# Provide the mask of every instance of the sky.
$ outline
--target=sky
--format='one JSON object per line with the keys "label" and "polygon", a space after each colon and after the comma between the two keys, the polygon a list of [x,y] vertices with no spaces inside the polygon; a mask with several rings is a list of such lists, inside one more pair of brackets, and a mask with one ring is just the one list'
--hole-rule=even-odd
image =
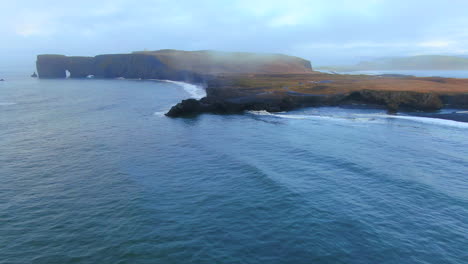
{"label": "sky", "polygon": [[0,64],[34,64],[36,54],[93,55],[115,53],[127,53],[133,51],[167,49],[200,50],[209,49],[229,51],[280,53],[302,57],[311,61],[313,66],[348,64],[379,57],[435,54],[454,55],[468,55],[468,0],[249,0],[152,0],[82,0],[78,1],[34,0],[0,0],[1,11],[0,22]]}

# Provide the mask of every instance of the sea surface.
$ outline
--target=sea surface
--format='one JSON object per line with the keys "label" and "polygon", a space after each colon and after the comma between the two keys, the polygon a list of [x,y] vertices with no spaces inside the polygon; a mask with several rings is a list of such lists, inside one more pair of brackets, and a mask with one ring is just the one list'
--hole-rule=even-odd
{"label": "sea surface", "polygon": [[[0,71],[0,101],[0,264],[31,263],[306,263],[468,263],[468,123],[404,113],[396,116],[386,115],[384,109],[326,107],[302,109],[285,113],[249,112],[242,115],[218,115],[206,114],[193,118],[170,119],[162,114],[183,98],[203,96],[203,89],[185,84],[147,80],[38,80],[14,72]],[[449,113],[468,114],[465,109],[446,109]]]}
{"label": "sea surface", "polygon": [[361,74],[370,75],[393,74],[397,74],[410,75],[420,77],[436,77],[459,78],[468,78],[468,70],[450,70],[452,71],[446,70],[366,70],[362,71],[341,72],[344,74]]}

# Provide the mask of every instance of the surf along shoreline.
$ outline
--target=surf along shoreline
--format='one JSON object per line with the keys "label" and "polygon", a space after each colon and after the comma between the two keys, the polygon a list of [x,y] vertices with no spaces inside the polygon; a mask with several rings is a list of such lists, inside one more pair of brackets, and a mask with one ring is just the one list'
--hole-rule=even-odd
{"label": "surf along shoreline", "polygon": [[256,111],[281,112],[306,107],[334,106],[347,105],[366,105],[386,108],[388,113],[394,114],[400,111],[413,111],[432,112],[445,108],[468,109],[468,79],[462,79],[435,77],[420,77],[396,75],[353,75],[331,74],[319,72],[298,74],[232,74],[220,75],[206,81],[206,97],[199,99],[186,99],[174,106],[165,114],[170,117],[188,117],[203,113],[232,114],[240,113],[251,110]]}
{"label": "surf along shoreline", "polygon": [[192,116],[202,113],[213,113],[224,114],[239,113],[250,110],[274,112],[285,111],[306,107],[364,104],[385,107],[390,114],[405,110],[411,110],[431,112],[444,108],[468,109],[468,79],[405,76],[396,74],[375,76],[365,75],[331,74],[313,71],[310,61],[297,57],[280,54],[233,52],[224,52],[207,50],[193,51],[171,50],[153,51],[135,52],[127,54],[108,54],[91,57],[69,56],[49,54],[38,55],[36,65],[39,78],[66,78],[68,70],[69,78],[85,78],[90,75],[100,78],[153,79],[185,82],[206,87],[206,95],[191,93],[193,98],[182,101],[171,108],[165,115],[172,117]]}

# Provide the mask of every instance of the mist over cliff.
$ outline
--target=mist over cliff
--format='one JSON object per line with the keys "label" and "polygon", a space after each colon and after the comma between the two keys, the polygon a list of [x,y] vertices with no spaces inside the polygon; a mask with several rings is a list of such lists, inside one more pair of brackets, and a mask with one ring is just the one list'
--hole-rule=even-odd
{"label": "mist over cliff", "polygon": [[307,0],[292,0],[288,1],[270,0],[249,1],[245,0],[223,1],[208,0],[192,1],[184,0],[178,1],[144,0],[139,1],[119,0],[115,1],[107,0],[98,1],[84,0],[76,2],[48,0],[40,1],[21,0],[17,1],[2,1],[2,15],[0,19],[0,65],[22,64],[32,69],[36,54],[55,54],[91,56],[98,54],[118,54],[136,50],[157,49],[201,50],[206,49],[229,51],[263,52],[288,54],[311,60],[314,65],[335,65],[348,64],[385,56],[407,56],[429,54],[443,54],[448,55],[467,54],[468,39],[465,32],[468,25],[466,14],[468,2],[464,0],[441,1],[367,0],[356,1],[348,0],[325,1]]}
{"label": "mist over cliff", "polygon": [[115,78],[120,77],[131,78],[179,80],[193,82],[202,82],[212,75],[227,74],[254,73],[312,73],[311,63],[301,58],[279,54],[273,54],[238,52],[225,52],[204,50],[200,51],[160,50],[158,51],[145,51],[126,54],[109,54],[92,57],[68,56],[48,54],[38,55],[36,66],[40,78],[65,78],[68,70],[71,78],[84,78],[91,75],[102,78]]}

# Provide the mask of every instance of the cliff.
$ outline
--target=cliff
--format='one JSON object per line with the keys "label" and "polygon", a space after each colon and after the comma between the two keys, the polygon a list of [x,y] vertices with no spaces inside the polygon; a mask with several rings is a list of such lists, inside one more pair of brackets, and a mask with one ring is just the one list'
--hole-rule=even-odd
{"label": "cliff", "polygon": [[83,78],[90,75],[100,78],[123,78],[162,79],[204,84],[208,95],[200,100],[188,99],[174,106],[166,115],[173,117],[186,116],[207,112],[216,113],[237,113],[248,110],[284,111],[300,107],[348,104],[371,104],[386,107],[391,113],[404,109],[431,111],[447,106],[461,108],[468,108],[468,79],[433,78],[418,78],[410,76],[394,75],[377,76],[326,74],[313,71],[309,61],[296,57],[278,54],[261,54],[234,52],[160,50],[120,54],[100,55],[93,57],[69,57],[61,55],[39,55],[37,59],[37,69],[40,78],[65,78],[68,70],[71,78]]}
{"label": "cliff", "polygon": [[261,73],[308,73],[313,71],[310,62],[300,58],[278,54],[264,54],[233,52],[203,51],[158,50],[154,51],[135,52],[130,54],[120,54],[100,55],[93,57],[69,57],[61,55],[38,55],[36,64],[39,78],[65,78],[68,70],[71,78],[83,78],[90,75],[100,78],[113,78],[122,77],[127,78],[160,79],[178,80],[194,82],[201,82],[220,74]]}
{"label": "cliff", "polygon": [[301,107],[360,104],[374,105],[385,107],[390,114],[404,109],[409,110],[434,111],[446,106],[461,108],[468,108],[468,79],[432,78],[402,77],[355,75],[346,75],[315,73],[309,74],[268,74],[220,76],[207,82],[207,97],[200,100],[191,99],[185,100],[171,108],[167,115],[172,117],[187,116],[206,112],[217,113],[239,113],[246,110],[265,110],[271,112],[285,111]]}
{"label": "cliff", "polygon": [[37,71],[40,78],[66,78],[66,71],[65,71],[68,67],[68,58],[63,55],[38,55],[36,63]]}

